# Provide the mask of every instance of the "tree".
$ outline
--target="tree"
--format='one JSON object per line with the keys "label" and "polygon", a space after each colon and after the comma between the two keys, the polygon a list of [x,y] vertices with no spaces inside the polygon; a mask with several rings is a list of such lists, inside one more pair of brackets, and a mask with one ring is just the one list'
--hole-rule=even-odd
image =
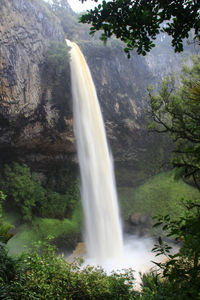
{"label": "tree", "polygon": [[78,263],[68,263],[65,257],[56,255],[55,248],[47,242],[40,242],[33,244],[33,248],[19,256],[19,263],[18,273],[8,282],[4,280],[3,287],[5,291],[2,296],[1,281],[0,277],[0,299],[11,299],[15,300],[24,299],[52,299],[87,300],[102,299],[106,300],[115,299],[131,300],[136,299],[135,294],[139,294],[133,291],[133,286],[134,276],[132,270],[123,271],[121,274],[112,272],[109,276],[99,267],[95,268],[91,266],[82,267],[82,269]]}
{"label": "tree", "polygon": [[6,196],[0,189],[0,244],[3,243],[7,243],[9,239],[14,235],[8,232],[10,231],[10,230],[12,226],[8,223],[4,221],[3,216],[2,202],[5,201],[6,197]]}
{"label": "tree", "polygon": [[[150,113],[153,120],[149,125],[150,129],[161,133],[168,132],[174,141],[175,147],[172,160],[173,165],[179,171],[179,176],[192,177],[196,186],[200,189],[200,87],[200,56],[193,57],[193,67],[184,66],[182,71],[181,80],[181,85],[178,89],[175,84],[175,76],[167,77],[162,83],[161,89],[156,94],[152,94],[152,88],[149,88],[150,106]],[[180,248],[175,254],[171,253],[171,247],[159,237],[158,243],[153,250],[158,255],[163,254],[167,256],[168,260],[160,263],[156,263],[161,269],[165,282],[168,282],[168,290],[173,291],[174,298],[179,299],[199,299],[200,271],[200,267],[199,263],[200,259],[200,204],[199,200],[188,199],[184,204],[186,210],[185,215],[177,216],[177,220],[171,220],[169,216],[163,216],[156,217],[157,222],[154,226],[161,226],[165,234],[169,237],[181,242]]]}
{"label": "tree", "polygon": [[[194,38],[199,41],[200,37],[199,27],[200,29],[200,4],[198,0],[113,0],[107,2],[103,0],[102,4],[100,4],[92,10],[81,16],[80,22],[91,24],[90,33],[93,35],[96,31],[103,30],[101,38],[105,42],[111,35],[115,35],[119,39],[123,41],[127,46],[124,50],[130,56],[130,50],[137,49],[138,54],[144,55],[152,49],[155,45],[153,42],[158,34],[162,32],[166,33],[172,37],[172,45],[175,49],[175,52],[181,52],[183,49],[183,39],[188,38],[191,30],[194,30]],[[81,0],[82,2],[87,0]]]}
{"label": "tree", "polygon": [[37,203],[41,203],[45,200],[46,194],[45,196],[45,191],[41,185],[39,180],[37,176],[31,173],[29,168],[25,165],[20,165],[17,163],[15,163],[11,166],[6,165],[4,171],[4,179],[2,183],[3,190],[6,191],[7,196],[9,205],[16,208],[20,213],[24,221],[30,222],[33,217],[33,210]]}
{"label": "tree", "polygon": [[169,216],[159,217],[157,222],[154,226],[162,225],[163,231],[167,237],[171,237],[177,241],[181,241],[180,249],[174,253],[171,252],[172,247],[170,246],[159,237],[158,244],[154,247],[153,251],[157,253],[157,256],[161,254],[166,256],[167,260],[155,264],[162,270],[162,277],[168,281],[168,289],[173,293],[174,297],[168,299],[199,299],[200,293],[199,294],[200,278],[200,267],[199,263],[200,259],[200,207],[198,204],[194,206],[194,201],[187,201],[186,206],[188,210],[184,215],[172,221]]}
{"label": "tree", "polygon": [[180,174],[188,178],[192,177],[196,185],[200,190],[200,112],[200,80],[199,82],[200,75],[200,56],[193,57],[193,67],[184,66],[182,72],[182,84],[180,88],[176,88],[174,76],[168,77],[162,82],[161,88],[156,94],[152,94],[152,88],[149,88],[150,104],[150,110],[149,112],[153,120],[149,125],[150,129],[157,132],[167,132],[171,135],[172,139],[175,144],[175,148],[173,152],[172,163],[178,170]]}
{"label": "tree", "polygon": [[54,40],[49,46],[47,52],[47,58],[48,72],[53,73],[54,73],[54,80],[56,80],[58,84],[59,82],[59,80],[63,73],[67,71],[69,62],[70,60],[70,47],[65,43],[59,42],[55,42]]}

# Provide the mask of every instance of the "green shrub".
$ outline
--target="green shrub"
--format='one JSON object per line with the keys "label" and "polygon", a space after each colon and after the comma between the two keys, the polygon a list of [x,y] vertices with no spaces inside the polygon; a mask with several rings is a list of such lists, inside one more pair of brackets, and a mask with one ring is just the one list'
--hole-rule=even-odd
{"label": "green shrub", "polygon": [[139,298],[141,300],[170,300],[174,299],[174,296],[176,296],[170,287],[170,283],[166,280],[163,280],[158,273],[154,272],[149,272],[151,273],[143,274],[141,277],[142,282],[141,283],[141,292]]}
{"label": "green shrub", "polygon": [[15,275],[16,260],[10,256],[8,254],[8,250],[7,252],[6,246],[1,243],[0,244],[0,278],[2,281],[3,282],[9,282],[9,281],[14,279]]}
{"label": "green shrub", "polygon": [[70,184],[70,186],[64,187],[68,190],[64,193],[66,194],[61,194],[55,191],[48,189],[46,191],[46,199],[42,202],[41,202],[39,207],[38,210],[38,215],[45,218],[54,218],[63,219],[66,217],[71,217],[74,210],[76,206],[80,199],[78,183],[75,181]]}
{"label": "green shrub", "polygon": [[200,209],[199,200],[187,201],[185,204],[187,212],[176,220],[171,220],[169,215],[157,217],[157,223],[153,226],[161,226],[166,236],[171,237],[181,242],[180,247],[175,253],[171,253],[171,247],[159,237],[158,241],[153,250],[157,255],[164,255],[168,258],[166,262],[157,263],[162,272],[162,276],[169,282],[170,288],[176,295],[176,299],[184,300],[191,299],[200,299],[200,293],[199,291],[200,281]]}
{"label": "green shrub", "polygon": [[42,203],[45,199],[45,191],[36,175],[30,173],[30,169],[25,165],[20,165],[17,163],[15,163],[11,166],[6,165],[4,171],[4,179],[2,183],[4,191],[5,191],[8,197],[7,201],[9,206],[13,208],[17,208],[21,215],[24,221],[31,222],[33,215],[33,210],[37,203]]}
{"label": "green shrub", "polygon": [[55,248],[46,243],[39,242],[28,253],[21,255],[20,259],[21,263],[20,267],[20,271],[16,276],[15,280],[10,281],[9,286],[9,294],[7,299],[19,300],[32,299],[77,299],[87,300],[94,299],[119,299],[123,300],[128,299],[130,300],[134,298],[132,291],[133,285],[133,272],[130,270],[121,274],[112,273],[111,275],[107,275],[101,268],[87,267],[82,270],[79,264],[71,264],[67,263],[63,256],[55,256]]}
{"label": "green shrub", "polygon": [[3,213],[1,202],[6,199],[6,197],[2,191],[0,191],[0,299],[9,299],[5,297],[9,290],[9,286],[7,286],[11,280],[15,278],[17,270],[17,259],[13,258],[8,255],[8,251],[5,244],[12,236],[9,232],[11,225],[5,222],[2,215]]}
{"label": "green shrub", "polygon": [[71,219],[64,219],[62,220],[46,218],[34,218],[31,224],[27,224],[21,225],[16,228],[16,233],[13,238],[9,240],[8,244],[9,252],[10,254],[15,255],[20,253],[24,250],[24,246],[29,246],[33,241],[35,242],[39,240],[43,240],[49,235],[53,236],[52,242],[58,247],[59,251],[66,251],[74,249],[76,245],[80,240],[80,236],[82,220],[82,212],[80,202],[74,211]]}
{"label": "green shrub", "polygon": [[[3,190],[5,191],[7,195],[6,208],[11,210],[15,207],[22,217],[23,221],[29,222],[32,221],[34,216],[49,218],[54,218],[63,219],[67,217],[71,217],[74,211],[76,206],[80,199],[78,183],[76,179],[72,178],[65,180],[66,184],[65,187],[61,186],[57,191],[53,190],[57,188],[57,185],[49,185],[53,178],[49,181],[46,189],[42,185],[39,179],[35,174],[31,174],[30,169],[25,165],[20,165],[17,163],[15,163],[11,166],[6,165],[4,171],[4,177],[2,181]],[[53,188],[51,189],[48,187],[50,186]],[[54,178],[57,176],[54,174]]]}
{"label": "green shrub", "polygon": [[2,202],[3,201],[6,199],[6,195],[1,191],[0,192],[0,244],[1,242],[3,243],[7,243],[8,241],[12,236],[13,235],[9,233],[10,229],[12,228],[11,224],[8,223],[4,221],[3,217]]}
{"label": "green shrub", "polygon": [[122,212],[124,219],[128,219],[129,216],[133,213],[139,213],[143,215],[152,216],[160,214],[164,215],[169,214],[173,217],[177,217],[182,214],[183,214],[185,210],[182,204],[183,200],[188,198],[192,199],[196,199],[199,197],[199,193],[197,189],[185,183],[182,179],[178,180],[174,180],[174,172],[168,172],[164,173],[161,173],[155,176],[148,180],[143,184],[135,188],[119,188],[119,196],[121,207]]}
{"label": "green shrub", "polygon": [[45,201],[42,202],[38,208],[38,215],[44,218],[54,218],[63,219],[66,214],[67,204],[67,202],[68,200],[66,195],[61,195],[58,193],[54,191],[48,190],[46,196]]}
{"label": "green shrub", "polygon": [[59,79],[61,75],[62,77],[63,72],[66,73],[66,71],[67,71],[70,58],[70,48],[66,43],[58,42],[53,41],[49,46],[47,52],[47,60],[48,72],[52,74],[53,72],[54,76],[54,81],[55,79],[57,84]]}

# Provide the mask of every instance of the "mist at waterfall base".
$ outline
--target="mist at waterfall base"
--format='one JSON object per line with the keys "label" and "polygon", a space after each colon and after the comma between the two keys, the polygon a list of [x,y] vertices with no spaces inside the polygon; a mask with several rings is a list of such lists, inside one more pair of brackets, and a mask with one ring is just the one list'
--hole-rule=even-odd
{"label": "mist at waterfall base", "polygon": [[121,273],[125,269],[132,269],[135,271],[134,275],[136,283],[141,283],[140,273],[144,274],[152,270],[156,270],[157,268],[153,262],[160,262],[161,258],[154,255],[151,251],[154,245],[154,240],[150,238],[146,237],[141,237],[136,234],[134,235],[124,235],[124,241],[121,260],[115,261],[117,260],[108,259],[104,262],[102,264],[98,264],[94,258],[84,257],[84,266],[91,265],[96,267],[98,266],[102,267],[109,275],[113,271]]}
{"label": "mist at waterfall base", "polygon": [[70,65],[73,102],[74,126],[74,132],[76,137],[78,158],[79,162],[81,178],[81,196],[85,222],[85,232],[84,237],[87,254],[85,264],[96,265],[102,266],[105,270],[109,272],[114,269],[132,268],[138,271],[146,271],[150,267],[149,263],[153,256],[150,251],[153,244],[151,240],[132,237],[127,238],[123,241],[122,229],[118,205],[112,158],[107,141],[105,129],[100,107],[95,88],[89,68],[81,51],[75,43],[65,40],[71,48],[70,52],[71,56]]}

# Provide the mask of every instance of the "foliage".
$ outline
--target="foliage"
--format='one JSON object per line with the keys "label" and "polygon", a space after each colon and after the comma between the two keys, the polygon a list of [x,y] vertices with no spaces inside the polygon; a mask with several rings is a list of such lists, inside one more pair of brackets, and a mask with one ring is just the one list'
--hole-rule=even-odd
{"label": "foliage", "polygon": [[170,288],[176,295],[177,299],[200,299],[200,294],[199,290],[200,282],[200,241],[200,207],[197,201],[189,201],[185,204],[188,211],[186,215],[172,221],[169,215],[157,217],[157,223],[153,226],[162,226],[163,231],[166,233],[167,237],[172,237],[181,242],[181,247],[179,251],[174,254],[171,254],[171,247],[159,237],[158,243],[153,250],[158,255],[164,254],[168,258],[167,262],[156,263],[162,271],[162,275],[170,284]]}
{"label": "foliage", "polygon": [[64,194],[57,192],[52,189],[43,187],[39,179],[35,174],[31,174],[30,169],[25,165],[20,165],[17,163],[15,163],[11,166],[6,165],[4,171],[4,178],[2,182],[3,189],[7,194],[7,207],[10,206],[13,210],[13,206],[17,208],[22,217],[24,221],[28,222],[32,221],[34,216],[38,216],[50,218],[57,218],[62,219],[66,217],[71,217],[80,198],[78,184],[76,180],[71,178],[68,182],[65,187]]}
{"label": "foliage", "polygon": [[41,204],[39,209],[41,217],[52,218],[57,218],[62,219],[65,217],[71,217],[78,204],[80,200],[79,184],[77,178],[77,174],[75,165],[70,166],[70,164],[67,168],[60,166],[57,168],[52,166],[47,174],[46,191],[47,196],[45,201]]}
{"label": "foliage", "polygon": [[63,126],[65,129],[66,125],[63,119],[62,114],[63,116],[65,110],[71,115],[72,107],[70,97],[70,69],[69,65],[70,57],[70,47],[67,46],[66,42],[58,42],[54,41],[50,43],[49,48],[47,48],[45,65],[44,63],[43,68],[43,72],[42,77],[43,81],[42,83],[44,91],[48,96],[49,91],[51,91],[52,101],[52,107],[57,113],[60,119],[58,123],[59,129],[63,130]]}
{"label": "foliage", "polygon": [[166,173],[161,173],[151,178],[144,183],[137,187],[133,188],[132,187],[122,188],[119,189],[119,199],[121,204],[121,208],[122,214],[124,219],[128,219],[132,213],[138,213],[144,216],[153,216],[159,214],[163,215],[168,214],[173,218],[175,218],[180,215],[182,215],[185,209],[182,205],[182,199],[198,199],[199,195],[198,190],[182,181],[181,179],[177,180],[174,179],[175,173],[173,172],[164,172]]}
{"label": "foliage", "polygon": [[[150,124],[150,128],[159,132],[169,132],[176,146],[172,162],[178,171],[177,177],[183,176],[188,177],[192,176],[195,184],[200,190],[200,121],[200,108],[199,104],[200,92],[199,86],[200,66],[200,56],[193,57],[193,67],[184,66],[181,79],[182,85],[178,88],[175,87],[175,80],[173,76],[166,78],[163,82],[158,94],[152,95],[149,89],[151,113],[154,122]],[[199,196],[198,199],[190,198],[191,200],[185,203],[186,213],[175,220],[171,220],[170,215],[156,217],[157,222],[154,226],[161,226],[167,237],[174,238],[178,241],[181,241],[180,247],[175,254],[171,253],[171,247],[159,237],[158,241],[153,250],[158,255],[167,255],[167,262],[156,263],[161,269],[163,278],[169,283],[170,290],[177,296],[171,299],[200,299],[200,295],[199,291],[200,281],[200,211]]]}
{"label": "foliage", "polygon": [[174,299],[175,294],[173,293],[175,292],[170,289],[170,283],[166,280],[162,280],[158,273],[154,272],[149,272],[151,273],[143,274],[141,277],[141,291],[139,299],[144,300],[170,300]]}
{"label": "foliage", "polygon": [[43,202],[40,203],[40,205],[37,210],[38,210],[38,215],[45,218],[47,217],[50,218],[55,218],[62,219],[65,217],[70,217],[74,211],[75,207],[79,200],[80,199],[79,194],[79,189],[78,184],[74,182],[68,188],[67,192],[63,195],[57,192],[51,190],[47,190],[46,192],[46,196]]}
{"label": "foliage", "polygon": [[43,243],[39,242],[34,245],[34,248],[27,253],[21,255],[20,260],[20,269],[14,280],[12,280],[8,283],[5,284],[8,289],[7,299],[14,299],[12,300],[23,299],[88,299],[134,299],[132,290],[133,284],[133,272],[129,270],[121,274],[111,273],[113,274],[108,275],[100,268],[89,267],[81,268],[79,264],[75,263],[71,264],[67,263],[63,256],[55,256],[55,248],[47,243]]}
{"label": "foliage", "polygon": [[[4,176],[1,182],[3,189],[7,194],[7,200],[4,205],[7,211],[7,215],[10,216],[11,211],[15,210],[15,215],[14,222],[8,218],[8,221],[16,225],[16,234],[9,242],[8,246],[12,254],[16,254],[23,250],[24,245],[29,245],[31,241],[36,241],[39,239],[43,239],[51,233],[54,237],[54,243],[62,247],[64,243],[67,249],[72,248],[80,235],[81,215],[80,199],[78,183],[76,179],[76,175],[69,172],[65,174],[64,171],[53,174],[49,179],[46,187],[43,187],[39,179],[35,174],[31,174],[30,169],[25,165],[21,165],[15,163],[10,166],[5,166]],[[11,225],[0,220],[0,234],[3,242],[7,242],[12,236],[9,232]],[[21,225],[21,217],[27,224]]]}
{"label": "foliage", "polygon": [[25,165],[20,165],[17,163],[15,163],[11,166],[6,165],[4,171],[4,179],[2,183],[3,189],[7,194],[9,205],[17,208],[21,215],[24,221],[31,222],[33,215],[33,209],[38,202],[43,202],[45,198],[45,192],[41,185],[39,180],[36,175],[30,173],[30,169]]}
{"label": "foliage", "polygon": [[[73,249],[76,245],[79,240],[80,242],[80,236],[82,220],[82,211],[80,203],[79,203],[73,212],[71,219],[62,219],[62,220],[46,218],[34,218],[31,224],[16,225],[16,233],[13,238],[9,240],[8,245],[10,255],[15,255],[21,253],[24,249],[24,245],[28,246],[34,241],[43,240],[49,235],[53,236],[52,242],[59,248],[59,252],[62,248],[65,252],[66,251]],[[10,217],[10,213],[6,215],[6,216],[11,223]]]}
{"label": "foliage", "polygon": [[69,186],[73,185],[73,183],[77,184],[77,176],[78,170],[77,165],[72,164],[71,166],[69,162],[67,165],[67,167],[60,165],[51,165],[47,173],[47,181],[46,186],[48,189],[52,189],[57,192],[63,194],[65,194],[67,191]]}
{"label": "foliage", "polygon": [[195,103],[196,103],[200,102],[200,96],[199,98],[200,92],[200,83],[198,80],[191,89],[190,87],[189,93],[190,91],[189,96],[190,100]]}
{"label": "foliage", "polygon": [[53,71],[54,75],[54,79],[55,79],[58,81],[62,74],[64,72],[67,70],[69,61],[70,59],[70,48],[66,43],[58,42],[54,42],[51,42],[47,51],[47,60],[48,70],[51,74]]}
{"label": "foliage", "polygon": [[0,298],[3,299],[6,294],[8,290],[8,288],[4,285],[7,284],[12,280],[13,280],[16,274],[17,266],[17,261],[16,259],[9,256],[5,245],[12,236],[9,232],[11,225],[5,222],[2,215],[3,211],[1,202],[6,199],[6,195],[1,191],[0,192]]}
{"label": "foliage", "polygon": [[55,237],[57,237],[62,234],[68,235],[66,234],[71,232],[74,234],[78,231],[79,233],[80,229],[80,220],[74,219],[73,220],[65,219],[61,221],[60,220],[43,218],[36,218],[34,221],[33,226],[33,230],[37,228],[41,235],[41,236],[45,237],[49,235],[51,235]]}
{"label": "foliage", "polygon": [[0,279],[0,283],[1,285],[1,281],[8,282],[14,279],[15,275],[16,260],[8,255],[8,253],[7,249],[6,249],[4,244],[0,243]]}
{"label": "foliage", "polygon": [[7,243],[8,241],[12,236],[13,235],[9,233],[9,232],[12,226],[8,223],[3,220],[3,215],[2,204],[2,200],[3,202],[6,198],[6,194],[5,196],[4,194],[0,189],[0,243]]}
{"label": "foliage", "polygon": [[200,188],[200,129],[199,125],[200,121],[200,100],[199,102],[200,94],[199,84],[200,68],[200,56],[193,57],[193,65],[191,68],[186,66],[183,67],[181,79],[182,85],[177,90],[175,83],[175,76],[167,77],[162,83],[161,88],[157,94],[152,94],[152,88],[149,88],[150,104],[150,114],[153,120],[148,127],[152,130],[159,132],[168,132],[176,146],[173,152],[174,154],[172,160],[174,167],[178,168],[180,174],[182,174],[186,177],[192,177],[196,185]]}
{"label": "foliage", "polygon": [[77,205],[80,200],[79,185],[77,179],[72,176],[59,172],[51,178],[48,178],[48,181],[46,189],[46,197],[44,201],[40,205],[38,209],[38,215],[45,218],[55,218],[62,219],[66,217],[71,217]]}
{"label": "foliage", "polygon": [[172,45],[177,53],[183,50],[183,39],[188,38],[190,30],[193,29],[195,34],[195,38],[199,40],[199,35],[200,21],[199,16],[200,6],[199,1],[193,0],[169,0],[165,1],[155,0],[139,0],[135,1],[131,0],[121,0],[107,1],[103,0],[102,4],[82,15],[80,19],[81,22],[91,24],[90,33],[93,35],[96,31],[103,30],[103,33],[100,38],[105,41],[113,34],[127,44],[124,50],[130,56],[129,52],[136,47],[138,54],[144,55],[156,45],[153,42],[161,31],[172,37]]}

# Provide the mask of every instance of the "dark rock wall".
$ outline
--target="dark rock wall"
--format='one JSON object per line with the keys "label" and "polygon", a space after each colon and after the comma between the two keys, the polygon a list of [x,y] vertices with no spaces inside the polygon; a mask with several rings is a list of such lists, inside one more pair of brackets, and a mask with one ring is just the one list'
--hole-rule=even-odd
{"label": "dark rock wall", "polygon": [[[73,133],[73,120],[71,108],[70,75],[69,66],[66,76],[60,84],[66,88],[66,93],[58,97],[52,85],[45,80],[47,76],[46,72],[45,57],[48,46],[51,41],[64,41],[64,33],[57,18],[48,10],[41,0],[1,0],[0,13],[0,151],[1,163],[14,159],[24,161],[35,168],[45,169],[51,162],[66,163],[70,161],[76,161],[75,139]],[[139,56],[134,52],[129,60],[123,50],[123,45],[114,39],[110,41],[106,47],[97,39],[85,38],[89,26],[77,25],[77,32],[73,33],[76,27],[71,30],[69,21],[69,36],[76,39],[86,57],[94,79],[104,118],[108,137],[114,156],[115,161],[125,164],[133,165],[138,164],[147,157],[150,148],[155,151],[155,141],[159,143],[159,138],[147,133],[146,128],[146,87],[151,83],[158,85],[158,81],[171,72],[180,70],[181,57],[168,50],[170,45],[160,40],[157,49],[144,57]]]}
{"label": "dark rock wall", "polygon": [[155,149],[154,144],[162,144],[158,136],[148,133],[146,128],[147,124],[146,120],[147,114],[147,88],[149,84],[154,84],[157,88],[163,78],[174,71],[180,72],[182,56],[174,54],[168,42],[164,52],[159,53],[160,45],[155,51],[150,53],[146,57],[140,56],[133,52],[129,60],[123,50],[123,45],[115,40],[111,40],[105,48],[101,42],[81,41],[80,45],[85,55],[91,70],[99,98],[106,126],[108,138],[114,155],[115,161],[134,166],[144,160],[147,152],[150,148],[154,153]]}
{"label": "dark rock wall", "polygon": [[14,153],[16,157],[20,157],[32,161],[42,161],[54,159],[63,160],[67,152],[74,152],[74,140],[72,130],[72,116],[70,112],[63,113],[63,110],[67,108],[66,101],[71,102],[70,83],[70,70],[68,70],[68,77],[65,82],[68,96],[55,103],[55,96],[51,85],[44,85],[45,73],[45,57],[47,49],[51,41],[64,42],[64,34],[59,22],[43,4],[38,0],[2,0],[0,8],[0,144],[1,156],[5,161],[7,152]]}

